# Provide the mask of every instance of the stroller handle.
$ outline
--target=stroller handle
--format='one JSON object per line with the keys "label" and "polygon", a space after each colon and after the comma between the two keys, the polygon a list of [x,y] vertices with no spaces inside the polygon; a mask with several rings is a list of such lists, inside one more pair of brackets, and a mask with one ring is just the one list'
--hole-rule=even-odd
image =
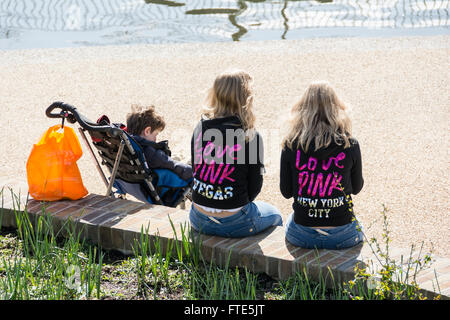
{"label": "stroller handle", "polygon": [[[46,113],[47,117],[52,118],[65,118],[71,123],[78,122],[81,127],[86,130],[91,131],[107,132],[112,136],[117,136],[123,133],[121,129],[108,126],[103,126],[93,123],[80,114],[78,112],[74,106],[58,101],[53,103],[46,109]],[[53,113],[53,110],[58,108],[62,110],[58,113]]]}

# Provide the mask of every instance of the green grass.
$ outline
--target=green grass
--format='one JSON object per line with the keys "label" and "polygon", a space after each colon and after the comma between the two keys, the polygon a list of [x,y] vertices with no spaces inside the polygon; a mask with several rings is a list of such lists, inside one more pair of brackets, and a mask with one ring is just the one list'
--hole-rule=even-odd
{"label": "green grass", "polygon": [[36,221],[32,221],[27,212],[15,211],[17,229],[11,233],[2,229],[0,241],[0,299],[63,299],[100,297],[100,278],[103,256],[96,246],[87,246],[80,238],[80,233],[75,233],[73,226],[68,223],[63,228],[68,233],[68,238],[63,238],[53,230],[51,216],[43,211]]}
{"label": "green grass", "polygon": [[[206,300],[210,299],[225,300],[314,300],[389,299],[423,299],[416,285],[407,285],[407,280],[413,278],[430,260],[429,254],[423,259],[408,260],[408,269],[412,274],[406,274],[404,278],[396,276],[399,266],[406,264],[402,261],[398,264],[388,258],[389,240],[386,235],[386,251],[382,251],[380,246],[373,238],[370,242],[384,263],[380,274],[372,275],[365,269],[358,269],[354,279],[345,283],[335,282],[332,288],[326,287],[326,277],[321,275],[317,281],[312,280],[306,270],[301,270],[288,280],[278,281],[263,274],[252,273],[245,268],[230,267],[228,258],[225,266],[221,267],[204,260],[201,254],[201,240],[190,232],[188,225],[181,225],[181,233],[164,245],[158,236],[148,236],[148,229],[142,229],[139,237],[133,245],[133,255],[126,256],[114,251],[107,251],[81,238],[81,231],[70,219],[58,230],[53,230],[52,217],[44,211],[34,221],[27,212],[15,211],[17,229],[0,228],[0,299],[22,300],[38,299],[175,299]],[[374,278],[380,278],[370,290],[366,284]]]}

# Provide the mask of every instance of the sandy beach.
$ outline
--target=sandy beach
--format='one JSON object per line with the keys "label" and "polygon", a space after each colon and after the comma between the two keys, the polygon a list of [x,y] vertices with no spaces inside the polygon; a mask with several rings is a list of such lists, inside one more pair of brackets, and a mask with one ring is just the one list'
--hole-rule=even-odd
{"label": "sandy beach", "polygon": [[[310,81],[322,79],[327,80],[334,86],[338,94],[351,108],[354,135],[360,142],[363,162],[364,188],[354,199],[356,213],[363,225],[368,238],[382,239],[383,223],[381,212],[384,204],[388,209],[389,227],[392,246],[409,247],[414,244],[418,248],[424,243],[424,252],[432,251],[437,256],[450,257],[449,186],[449,145],[450,77],[449,70],[450,36],[399,38],[364,38],[186,44],[118,46],[0,51],[0,124],[4,131],[0,138],[0,181],[7,182],[23,181],[22,192],[26,192],[26,162],[32,148],[48,127],[59,122],[45,117],[45,109],[54,101],[63,101],[76,106],[81,113],[93,120],[106,113],[113,122],[124,122],[132,104],[154,105],[168,123],[160,138],[169,140],[173,155],[188,161],[192,130],[199,119],[206,92],[218,73],[228,68],[241,68],[253,75],[256,98],[255,109],[258,129],[264,138],[265,148],[266,174],[263,187],[258,199],[277,205],[285,219],[291,211],[292,200],[283,199],[279,190],[279,167],[280,145],[291,106],[297,101]],[[84,154],[78,163],[85,185],[90,192],[103,194],[106,189],[81,138]]]}

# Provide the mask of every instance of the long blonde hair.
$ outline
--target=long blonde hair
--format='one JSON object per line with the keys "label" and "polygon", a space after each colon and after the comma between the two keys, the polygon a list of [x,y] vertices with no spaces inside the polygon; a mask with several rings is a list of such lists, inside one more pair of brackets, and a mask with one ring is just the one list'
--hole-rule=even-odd
{"label": "long blonde hair", "polygon": [[338,144],[344,144],[344,148],[350,147],[351,131],[351,121],[346,112],[347,107],[337,96],[334,90],[327,81],[318,81],[310,84],[303,95],[299,102],[294,105],[291,111],[293,116],[287,136],[283,140],[283,147],[287,147],[291,149],[302,147],[306,153],[312,141],[314,140],[315,151],[320,148],[329,146],[332,141]]}
{"label": "long blonde hair", "polygon": [[210,119],[231,116],[236,116],[240,119],[243,129],[246,133],[247,138],[251,138],[254,133],[255,117],[253,111],[253,104],[254,96],[252,88],[253,79],[247,72],[240,70],[230,70],[223,73],[216,77],[213,85],[210,89],[206,100],[207,105],[203,110],[203,115]]}

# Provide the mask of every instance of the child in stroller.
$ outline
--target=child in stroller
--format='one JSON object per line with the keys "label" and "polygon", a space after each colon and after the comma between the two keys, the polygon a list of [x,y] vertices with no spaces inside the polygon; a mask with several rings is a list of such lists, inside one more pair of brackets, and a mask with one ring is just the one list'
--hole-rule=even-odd
{"label": "child in stroller", "polygon": [[[154,113],[154,107],[150,107],[147,111],[138,110],[128,115],[131,134],[127,132],[126,126],[121,123],[111,123],[106,115],[102,116],[94,123],[79,113],[76,107],[56,100],[46,110],[46,115],[50,118],[62,118],[62,127],[66,118],[72,124],[77,122],[80,126],[79,131],[95,162],[97,168],[107,188],[106,195],[114,197],[114,193],[123,195],[127,193],[144,202],[174,207],[180,205],[184,208],[185,198],[190,199],[192,179],[192,167],[170,159],[171,153],[166,141],[156,143],[156,138],[159,132],[163,130],[165,126],[163,119]],[[103,171],[91,145],[97,149],[102,164],[106,166],[111,175],[109,180]],[[88,141],[85,132],[90,135],[92,143]],[[113,185],[118,191],[112,191]],[[53,112],[60,108],[61,112]]]}
{"label": "child in stroller", "polygon": [[[127,115],[126,124],[126,131],[141,147],[145,157],[149,166],[157,175],[157,180],[155,184],[159,194],[164,203],[170,202],[177,190],[173,188],[183,187],[192,182],[193,175],[191,166],[175,160],[171,156],[171,152],[168,146],[168,140],[156,142],[158,134],[165,129],[165,122],[161,115],[156,113],[154,106],[144,107],[137,105],[132,105],[132,112]],[[138,186],[117,179],[116,187],[124,192],[132,195],[137,199],[145,201],[142,197],[142,193]]]}

